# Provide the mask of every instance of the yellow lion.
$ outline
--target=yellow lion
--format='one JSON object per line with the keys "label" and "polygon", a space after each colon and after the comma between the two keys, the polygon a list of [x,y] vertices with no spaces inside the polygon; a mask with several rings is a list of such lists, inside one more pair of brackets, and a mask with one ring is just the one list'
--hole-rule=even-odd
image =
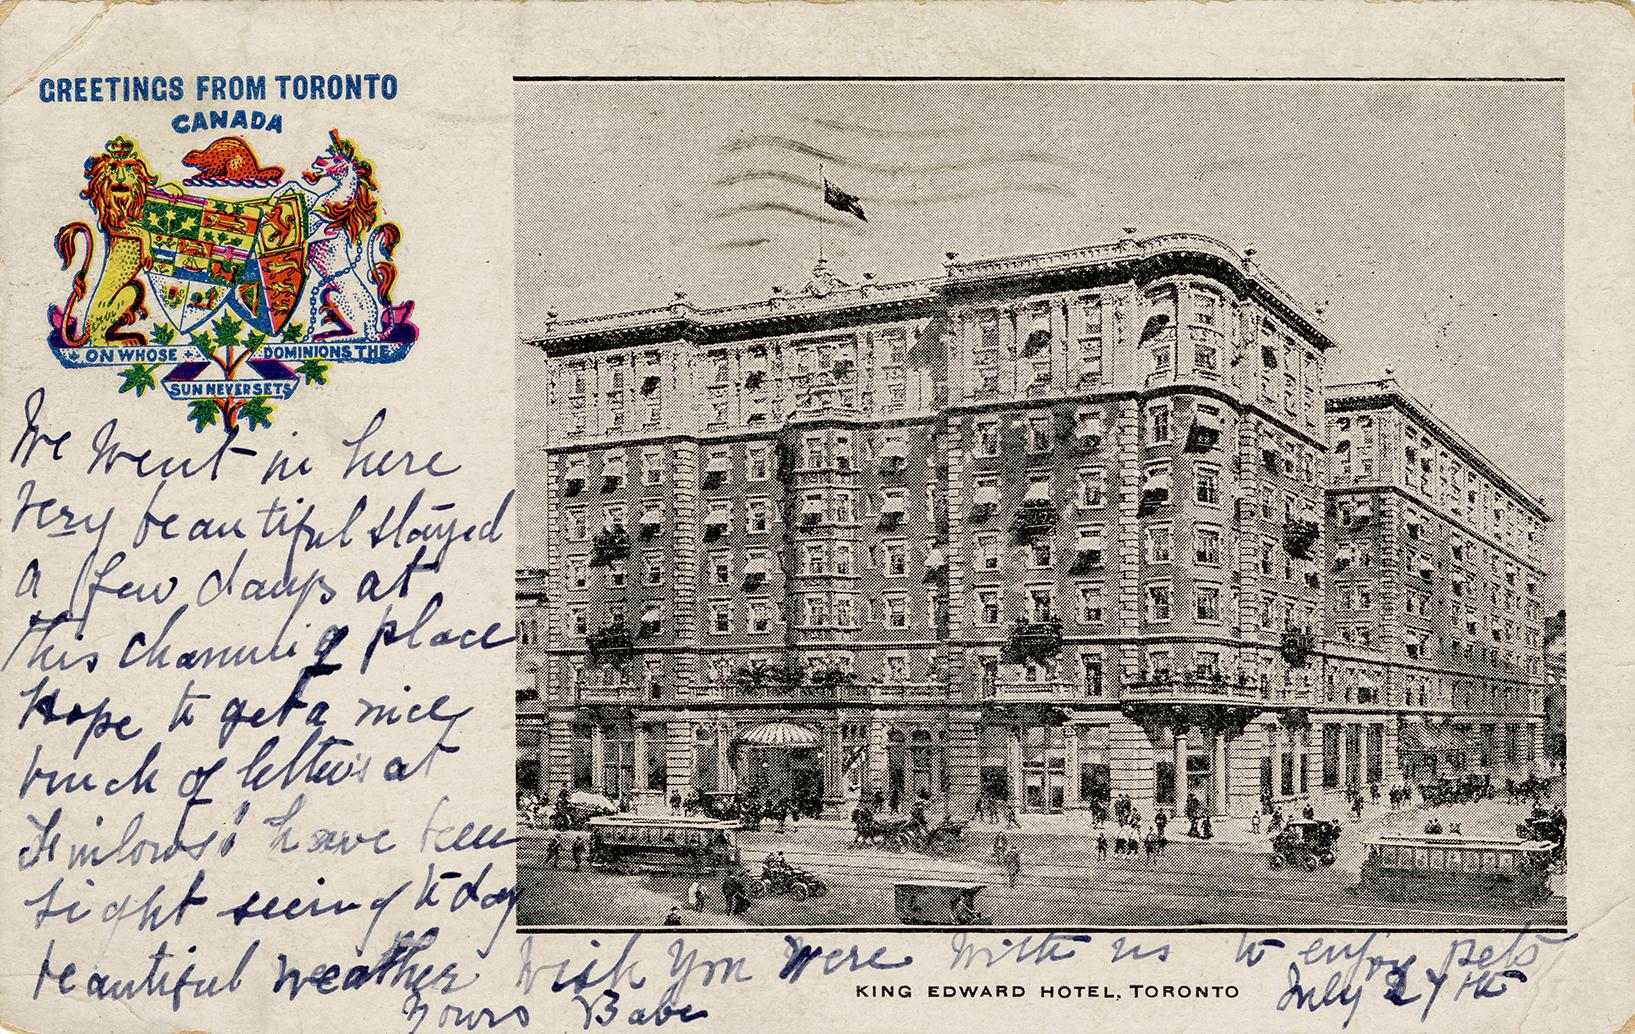
{"label": "yellow lion", "polygon": [[75,222],[60,228],[54,244],[65,269],[71,266],[78,250],[76,239],[83,236],[84,254],[65,305],[60,310],[53,306],[51,318],[65,345],[147,345],[145,334],[122,329],[149,315],[139,274],[152,266],[151,240],[142,225],[144,203],[156,179],[133,141],[121,136],[109,142],[102,154],[87,159],[84,174],[88,183],[80,195],[90,203],[108,250],[101,278],[89,300],[82,323],[72,317],[73,308],[86,297],[87,278],[94,251],[94,234],[85,222]]}

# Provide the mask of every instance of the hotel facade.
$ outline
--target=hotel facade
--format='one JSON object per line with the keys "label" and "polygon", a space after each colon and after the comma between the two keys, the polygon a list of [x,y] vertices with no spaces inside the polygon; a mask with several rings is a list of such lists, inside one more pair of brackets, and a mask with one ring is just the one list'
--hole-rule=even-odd
{"label": "hotel facade", "polygon": [[694,308],[681,293],[665,308],[556,322],[518,360],[537,365],[544,398],[518,398],[535,420],[519,433],[520,532],[544,558],[518,574],[518,779],[523,788],[585,787],[638,800],[751,791],[823,798],[831,807],[861,794],[925,796],[959,814],[987,795],[1036,811],[1070,810],[1126,794],[1147,814],[1196,800],[1216,816],[1467,771],[1522,776],[1542,757],[1541,524],[1548,516],[1526,492],[1390,381],[1325,390],[1325,363],[1335,347],[1317,318],[1264,275],[1251,254],[1187,233],[1140,240],[1130,230],[1120,242],[1057,253],[965,262],[950,253],[939,277],[904,283],[844,282],[821,260],[805,288],[726,308]]}

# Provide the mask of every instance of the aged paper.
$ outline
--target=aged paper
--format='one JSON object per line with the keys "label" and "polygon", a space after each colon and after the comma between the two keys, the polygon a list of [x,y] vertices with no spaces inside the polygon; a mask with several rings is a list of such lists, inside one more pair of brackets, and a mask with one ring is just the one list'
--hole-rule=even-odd
{"label": "aged paper", "polygon": [[4,508],[0,661],[8,701],[0,1026],[28,1031],[714,1027],[732,1030],[1115,1024],[1162,1030],[1618,1030],[1630,1021],[1628,642],[1629,374],[1631,15],[1615,5],[625,5],[15,4],[0,23]]}

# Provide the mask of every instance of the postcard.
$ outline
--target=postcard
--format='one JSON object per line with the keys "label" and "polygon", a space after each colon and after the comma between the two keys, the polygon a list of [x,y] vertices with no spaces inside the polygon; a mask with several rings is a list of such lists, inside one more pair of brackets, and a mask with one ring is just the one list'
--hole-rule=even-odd
{"label": "postcard", "polygon": [[1155,1030],[1614,1031],[1631,1023],[1631,721],[1621,693],[1631,639],[1629,330],[1633,22],[1617,5],[772,4],[768,5],[20,3],[0,18],[4,521],[0,658],[9,704],[0,1026],[21,1031],[582,1030],[632,1026],[764,1031],[1113,1026]]}

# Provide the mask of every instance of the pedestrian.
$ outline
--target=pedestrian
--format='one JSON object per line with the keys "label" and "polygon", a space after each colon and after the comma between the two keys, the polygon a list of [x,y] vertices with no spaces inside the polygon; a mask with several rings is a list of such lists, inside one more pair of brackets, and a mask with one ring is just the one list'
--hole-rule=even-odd
{"label": "pedestrian", "polygon": [[1104,832],[1098,834],[1096,843],[1098,859],[1105,861],[1108,855],[1108,842]]}
{"label": "pedestrian", "polygon": [[1002,862],[1005,853],[1009,848],[1009,841],[1008,837],[1004,831],[1001,830],[995,833],[992,851],[992,855],[995,862]]}
{"label": "pedestrian", "polygon": [[729,915],[739,915],[747,905],[747,898],[737,873],[729,873],[723,880],[722,886],[724,910]]}
{"label": "pedestrian", "polygon": [[1167,839],[1160,833],[1156,840],[1156,852],[1158,857],[1161,858],[1164,856]]}
{"label": "pedestrian", "polygon": [[1007,876],[1008,885],[1013,888],[1017,885],[1020,869],[1020,854],[1017,849],[1013,848],[1006,851],[1004,859],[1004,866]]}
{"label": "pedestrian", "polygon": [[1303,809],[1303,817],[1308,821],[1314,820],[1315,816],[1314,807],[1308,802]]}
{"label": "pedestrian", "polygon": [[701,881],[695,880],[689,889],[688,895],[689,905],[693,911],[702,911],[704,907],[704,900],[705,896]]}
{"label": "pedestrian", "polygon": [[1164,809],[1158,809],[1154,819],[1154,823],[1157,834],[1161,838],[1164,834],[1168,820]]}
{"label": "pedestrian", "polygon": [[889,799],[889,805],[890,811],[894,814],[899,813],[901,802],[901,796],[898,790],[894,789],[891,793]]}
{"label": "pedestrian", "polygon": [[571,851],[574,871],[579,871],[581,867],[581,862],[585,853],[585,842],[582,837],[574,836]]}
{"label": "pedestrian", "polygon": [[1202,817],[1201,836],[1204,839],[1212,839],[1213,835],[1211,821],[1210,817],[1207,814]]}
{"label": "pedestrian", "polygon": [[1363,800],[1360,794],[1353,798],[1351,808],[1355,819],[1360,819],[1363,808]]}
{"label": "pedestrian", "polygon": [[1007,801],[1005,806],[1006,816],[1006,828],[1022,828],[1018,819],[1017,810],[1013,802]]}
{"label": "pedestrian", "polygon": [[1188,793],[1185,804],[1185,813],[1189,823],[1188,836],[1196,839],[1199,835],[1199,821],[1202,809],[1201,803],[1195,794]]}
{"label": "pedestrian", "polygon": [[684,924],[679,907],[673,905],[662,921],[662,925],[668,927],[678,927]]}
{"label": "pedestrian", "polygon": [[875,790],[872,796],[872,809],[874,813],[878,814],[884,809],[885,803],[885,799],[884,795],[880,790]]}
{"label": "pedestrian", "polygon": [[553,833],[547,842],[544,858],[544,862],[553,868],[556,868],[560,859],[561,851],[560,833]]}
{"label": "pedestrian", "polygon": [[682,796],[679,790],[673,790],[669,796],[669,805],[672,814],[680,814],[682,810]]}

